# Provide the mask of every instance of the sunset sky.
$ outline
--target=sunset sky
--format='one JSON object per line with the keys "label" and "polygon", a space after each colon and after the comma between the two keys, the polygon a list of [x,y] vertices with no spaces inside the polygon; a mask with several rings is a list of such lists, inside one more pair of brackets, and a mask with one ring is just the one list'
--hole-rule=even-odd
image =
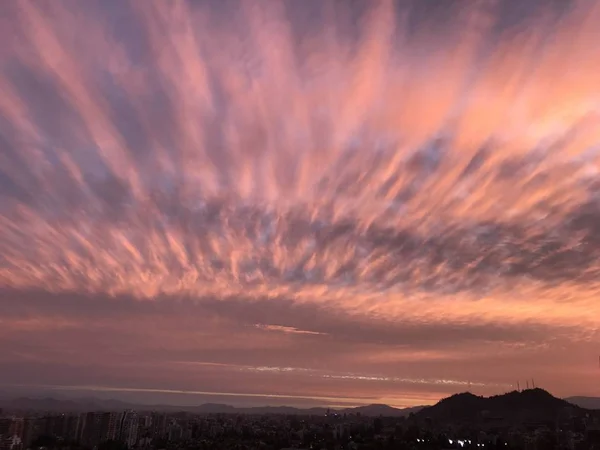
{"label": "sunset sky", "polygon": [[148,403],[263,405],[334,406],[385,403],[398,407],[432,403],[447,395],[468,390],[484,395],[504,393],[529,380],[559,396],[600,394],[600,3],[596,1],[272,0],[153,1],[132,0],[0,1],[0,241],[0,392],[123,399]]}

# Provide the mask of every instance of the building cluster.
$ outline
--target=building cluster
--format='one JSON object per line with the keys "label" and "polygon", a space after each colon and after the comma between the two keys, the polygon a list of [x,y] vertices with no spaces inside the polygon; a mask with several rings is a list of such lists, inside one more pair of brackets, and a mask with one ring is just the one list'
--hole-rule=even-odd
{"label": "building cluster", "polygon": [[247,415],[223,414],[200,415],[187,413],[141,412],[127,411],[117,412],[89,412],[81,414],[22,414],[6,413],[0,416],[0,450],[54,449],[69,450],[185,449],[210,450],[228,449],[239,450],[324,449],[328,450],[455,449],[493,450],[502,449],[544,450],[549,449],[579,450],[600,448],[600,422],[596,419],[558,423],[532,423],[506,428],[488,424],[484,426],[441,426],[408,418],[362,417],[358,415],[328,414],[324,416]]}
{"label": "building cluster", "polygon": [[34,443],[41,438],[52,439],[67,443],[75,443],[92,448],[105,441],[116,441],[125,443],[130,448],[135,447],[139,441],[138,433],[141,426],[145,424],[146,417],[140,417],[135,411],[126,411],[122,412],[91,412],[80,414],[67,414],[33,415],[5,417],[0,418],[0,450],[22,450],[31,448]]}

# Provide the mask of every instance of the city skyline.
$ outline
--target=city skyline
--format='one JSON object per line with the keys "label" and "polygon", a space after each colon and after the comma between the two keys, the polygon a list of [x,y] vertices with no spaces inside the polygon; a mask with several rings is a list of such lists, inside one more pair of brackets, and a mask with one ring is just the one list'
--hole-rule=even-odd
{"label": "city skyline", "polygon": [[65,0],[61,2],[5,2],[0,10],[0,86],[0,390],[127,398],[151,404],[175,397],[184,402],[244,405],[353,406],[380,403],[398,407],[432,404],[448,395],[469,390],[482,395],[505,393],[530,380],[558,396],[600,396],[600,240],[600,106],[599,3],[592,1],[474,2],[468,9],[458,2],[402,1],[210,1],[146,2]]}

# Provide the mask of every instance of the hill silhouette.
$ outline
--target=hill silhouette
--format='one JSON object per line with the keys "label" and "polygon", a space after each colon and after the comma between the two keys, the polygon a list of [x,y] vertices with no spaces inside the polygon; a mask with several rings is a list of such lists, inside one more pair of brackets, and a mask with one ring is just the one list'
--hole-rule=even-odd
{"label": "hill silhouette", "polygon": [[336,412],[340,413],[355,414],[359,413],[362,415],[366,416],[401,417],[405,417],[412,413],[418,412],[424,408],[424,406],[419,406],[399,409],[383,404],[371,404],[371,405],[349,408]]}
{"label": "hill silhouette", "polygon": [[514,391],[501,395],[489,397],[477,396],[468,392],[453,395],[440,401],[433,406],[424,408],[416,414],[417,418],[422,420],[427,419],[444,423],[492,421],[526,422],[555,420],[558,416],[567,412],[572,414],[583,413],[585,410],[564,400],[555,397],[543,389],[537,388],[521,391]]}
{"label": "hill silhouette", "polygon": [[[560,414],[583,415],[587,410],[570,402],[555,397],[543,389],[536,388],[489,397],[478,396],[468,392],[453,395],[440,401],[435,405],[400,409],[380,404],[376,404],[330,411],[340,414],[360,414],[364,416],[406,417],[413,413],[416,421],[429,419],[439,423],[471,423],[484,421],[529,422],[555,420]],[[66,399],[21,397],[12,399],[0,399],[0,406],[9,410],[30,411],[77,412],[96,411],[114,411],[126,409],[134,409],[140,411],[157,411],[174,412],[185,411],[200,414],[222,413],[249,414],[324,415],[328,408],[318,407],[304,409],[286,406],[235,407],[230,405],[209,403],[192,406],[160,405],[149,405],[133,404],[115,400],[105,400],[93,398]]]}

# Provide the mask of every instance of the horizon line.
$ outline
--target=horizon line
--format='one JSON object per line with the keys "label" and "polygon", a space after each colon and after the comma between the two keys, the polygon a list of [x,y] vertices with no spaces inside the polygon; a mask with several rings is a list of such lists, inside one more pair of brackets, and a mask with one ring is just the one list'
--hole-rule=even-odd
{"label": "horizon line", "polygon": [[[418,402],[411,405],[388,402],[380,398],[369,398],[361,399],[350,397],[308,396],[285,394],[243,393],[172,389],[115,387],[92,385],[51,385],[29,384],[0,384],[0,388],[14,388],[47,389],[51,391],[79,392],[130,393],[149,393],[175,395],[210,396],[223,397],[260,398],[333,401],[336,403],[313,405],[277,405],[267,404],[238,406],[225,403],[217,403],[205,402],[195,405],[159,402],[131,401],[114,398],[103,399],[95,397],[91,399],[103,401],[115,401],[137,406],[157,406],[191,408],[197,407],[207,404],[217,404],[231,407],[237,409],[286,407],[301,410],[308,410],[317,408],[348,409],[376,405],[382,405],[397,409],[406,409],[420,406],[424,407],[431,406],[448,397],[465,393],[469,393],[486,398],[507,394],[511,392],[523,392],[528,390],[543,389],[538,387],[534,388],[519,390],[514,389],[505,393],[486,396],[477,395],[469,391],[457,392],[441,398],[432,403],[428,402]],[[61,401],[72,400],[83,400],[83,397],[67,399],[58,399],[50,397],[40,397],[41,394],[31,392],[24,395]],[[557,397],[564,400],[577,397],[595,397],[575,395],[566,397]],[[347,404],[339,404],[345,400],[354,401]],[[14,396],[10,399],[18,399]]]}
{"label": "horizon line", "polygon": [[[47,389],[53,391],[78,392],[94,392],[139,393],[204,396],[277,399],[327,401],[336,402],[335,406],[347,408],[377,404],[384,404],[399,409],[409,408],[415,406],[423,406],[423,403],[407,404],[408,403],[401,404],[393,402],[388,402],[384,399],[375,397],[359,398],[355,397],[331,396],[317,396],[285,394],[251,393],[219,392],[177,389],[143,388],[116,387],[97,385],[52,385],[30,384],[7,384],[0,387],[12,387],[36,389]],[[299,409],[306,409],[322,407],[334,407],[330,404],[324,404],[320,405],[306,406],[299,407]],[[342,406],[338,402],[349,401],[349,406]],[[171,404],[163,406],[189,406],[191,405]],[[112,400],[122,401],[117,399]],[[296,408],[296,406],[289,406]]]}

